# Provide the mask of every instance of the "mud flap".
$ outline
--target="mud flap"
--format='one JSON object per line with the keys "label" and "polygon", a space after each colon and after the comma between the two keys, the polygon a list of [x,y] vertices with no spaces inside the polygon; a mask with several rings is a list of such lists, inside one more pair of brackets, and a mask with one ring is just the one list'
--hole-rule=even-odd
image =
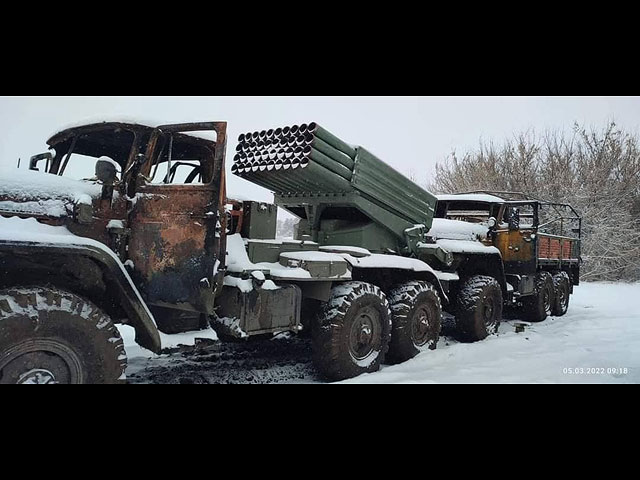
{"label": "mud flap", "polygon": [[255,288],[248,292],[242,292],[239,288],[226,286],[217,300],[218,307],[215,328],[220,329],[227,334],[239,338],[262,334],[289,331],[297,332],[300,328],[300,316],[302,296],[302,290],[296,285],[280,285],[278,289],[274,290]]}

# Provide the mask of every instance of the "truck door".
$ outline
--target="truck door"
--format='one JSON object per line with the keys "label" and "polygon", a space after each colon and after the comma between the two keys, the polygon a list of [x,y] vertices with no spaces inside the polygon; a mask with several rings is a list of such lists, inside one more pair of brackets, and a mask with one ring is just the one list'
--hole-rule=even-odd
{"label": "truck door", "polygon": [[507,203],[502,210],[501,220],[496,231],[495,244],[502,254],[506,274],[521,274],[534,273],[536,269],[535,237],[537,229],[537,203]]}
{"label": "truck door", "polygon": [[[225,195],[224,174],[224,159],[226,144],[226,122],[159,126],[151,135],[136,183],[135,198],[131,199],[131,208],[129,216],[130,238],[128,245],[128,257],[133,264],[134,274],[148,303],[154,306],[174,308],[212,314],[216,289],[220,281],[219,266],[225,263],[225,238],[221,231]],[[182,133],[209,130],[216,136],[214,141]]]}

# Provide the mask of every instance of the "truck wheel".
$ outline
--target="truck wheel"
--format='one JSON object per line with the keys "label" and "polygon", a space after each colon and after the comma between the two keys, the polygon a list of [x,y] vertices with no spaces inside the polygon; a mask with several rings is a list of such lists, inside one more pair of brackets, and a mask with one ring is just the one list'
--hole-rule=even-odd
{"label": "truck wheel", "polygon": [[365,373],[377,371],[387,351],[391,333],[391,314],[389,304],[385,295],[377,286],[362,282],[350,282],[335,286],[332,290],[330,300],[324,304],[313,327],[313,347],[314,363],[321,376],[332,381],[347,379]]}
{"label": "truck wheel", "polygon": [[439,296],[435,288],[427,282],[421,281],[412,281],[396,287],[389,295],[392,315],[392,332],[387,359],[394,363],[400,363],[412,358],[419,353],[421,348],[426,347],[432,350],[436,348],[441,326],[441,314],[442,310]]}
{"label": "truck wheel", "polygon": [[502,318],[503,300],[501,285],[493,277],[479,275],[468,278],[462,285],[457,296],[456,323],[457,330],[463,341],[473,342],[485,339],[489,335],[496,333]]}
{"label": "truck wheel", "polygon": [[554,299],[552,311],[552,315],[557,316],[562,316],[566,314],[569,305],[570,291],[570,278],[567,272],[562,271],[553,275],[554,291]]}
{"label": "truck wheel", "polygon": [[15,287],[0,291],[0,384],[43,384],[63,383],[68,384],[123,383],[126,365],[126,356],[123,342],[118,330],[107,315],[91,303],[69,292],[47,287]]}
{"label": "truck wheel", "polygon": [[536,292],[533,296],[529,297],[524,300],[524,315],[526,320],[533,322],[540,322],[545,320],[551,314],[555,299],[554,290],[554,283],[551,274],[547,272],[539,272],[536,276]]}

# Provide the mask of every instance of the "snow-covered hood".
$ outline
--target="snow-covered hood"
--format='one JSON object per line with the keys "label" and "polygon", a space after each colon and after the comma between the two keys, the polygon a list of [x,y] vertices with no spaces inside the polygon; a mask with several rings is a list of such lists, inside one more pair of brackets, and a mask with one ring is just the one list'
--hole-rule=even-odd
{"label": "snow-covered hood", "polygon": [[478,241],[486,239],[489,230],[487,225],[439,218],[435,218],[431,228],[427,234],[436,239],[464,240],[469,241]]}
{"label": "snow-covered hood", "polygon": [[0,213],[43,215],[54,217],[64,217],[72,214],[74,205],[81,204],[91,205],[93,199],[100,197],[102,188],[97,182],[73,180],[55,175],[28,170],[21,170],[0,165]]}

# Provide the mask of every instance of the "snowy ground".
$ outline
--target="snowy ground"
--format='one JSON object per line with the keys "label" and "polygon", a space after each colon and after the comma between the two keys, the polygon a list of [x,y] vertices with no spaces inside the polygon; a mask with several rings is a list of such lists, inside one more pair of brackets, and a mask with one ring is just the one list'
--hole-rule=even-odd
{"label": "snowy ground", "polygon": [[[515,326],[520,320],[504,320],[498,335],[474,344],[459,343],[445,330],[436,350],[423,352],[413,359],[400,365],[384,366],[378,373],[363,375],[344,383],[640,383],[640,314],[638,307],[640,296],[640,285],[590,283],[576,287],[568,312],[564,317],[550,318],[540,324],[528,324],[523,333],[515,333]],[[310,361],[310,345],[308,340],[284,337],[268,340],[216,345],[213,349],[177,352],[170,355],[155,356],[133,344],[131,327],[121,327],[131,362],[127,371],[130,383],[314,383],[318,381]]]}

